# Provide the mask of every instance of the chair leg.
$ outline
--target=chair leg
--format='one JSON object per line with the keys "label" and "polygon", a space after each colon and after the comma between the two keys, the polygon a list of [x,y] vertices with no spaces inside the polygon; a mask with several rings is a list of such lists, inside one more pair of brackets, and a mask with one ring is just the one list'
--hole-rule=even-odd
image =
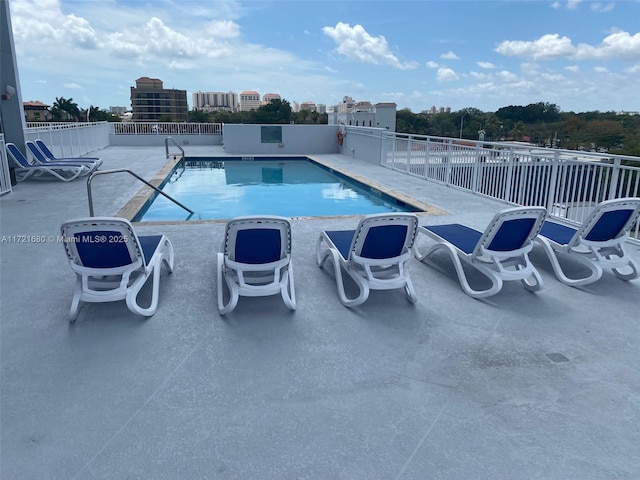
{"label": "chair leg", "polygon": [[424,254],[420,254],[416,248],[414,254],[418,260],[422,261],[436,251],[441,249],[446,251],[450,256],[457,274],[459,281],[461,287],[466,294],[473,298],[482,298],[491,296],[496,294],[502,289],[503,283],[502,279],[493,271],[480,263],[475,264],[472,266],[485,275],[492,283],[491,287],[485,290],[475,290],[469,284],[461,262],[454,247],[445,243],[436,243],[427,249]]}
{"label": "chair leg", "polygon": [[582,278],[576,279],[569,278],[564,272],[558,260],[556,252],[550,242],[543,237],[538,236],[535,241],[542,246],[547,256],[558,279],[563,283],[570,286],[580,286],[590,284],[600,279],[603,272],[602,267],[596,262],[590,260],[581,254],[568,254],[568,257],[576,261],[589,269],[591,273],[587,276]]}
{"label": "chair leg", "polygon": [[[216,276],[217,284],[216,286],[217,292],[218,310],[220,315],[224,315],[232,311],[237,305],[239,297],[238,291],[230,281],[228,281],[224,272],[224,255],[219,251],[217,255]],[[226,305],[224,302],[224,286],[226,282],[230,295],[229,301]]]}
{"label": "chair leg", "polygon": [[[134,284],[130,287],[125,300],[128,307],[132,312],[139,315],[148,317],[152,316],[156,313],[158,304],[160,268],[160,264],[157,264],[153,270],[152,275],[141,275],[141,277],[135,280]],[[152,276],[152,297],[150,306],[146,308],[140,306],[137,302],[137,298],[140,291],[146,283],[146,282]]]}
{"label": "chair leg", "polygon": [[346,273],[357,283],[360,293],[355,299],[349,299],[346,294],[343,283],[341,262],[338,253],[329,248],[322,250],[321,245],[323,238],[321,235],[316,245],[317,263],[321,269],[327,258],[331,257],[340,301],[347,307],[351,307],[359,305],[365,302],[369,295],[369,288],[366,282],[364,281],[356,275],[352,275],[347,271]]}
{"label": "chair leg", "polygon": [[82,287],[82,282],[80,276],[77,279],[77,284],[75,289],[69,314],[70,322],[74,322],[77,318],[79,312],[81,291]]}
{"label": "chair leg", "polygon": [[[614,275],[620,279],[625,281],[629,281],[637,278],[640,276],[639,271],[640,271],[640,267],[637,263],[630,259],[627,267],[631,269],[632,272],[626,273],[619,268],[613,268],[612,271]],[[621,268],[626,268],[625,266]]]}
{"label": "chair leg", "polygon": [[531,277],[526,279],[522,279],[521,281],[523,285],[528,291],[535,292],[542,290],[543,286],[543,281],[539,273],[536,269],[533,269]]}
{"label": "chair leg", "polygon": [[281,290],[282,297],[285,304],[290,310],[294,311],[296,308],[296,302],[294,280],[292,264],[292,261],[290,261],[283,276]]}
{"label": "chair leg", "polygon": [[412,282],[408,276],[405,278],[406,282],[404,288],[406,294],[410,303],[412,303],[412,304],[417,302],[417,295],[412,283]]}

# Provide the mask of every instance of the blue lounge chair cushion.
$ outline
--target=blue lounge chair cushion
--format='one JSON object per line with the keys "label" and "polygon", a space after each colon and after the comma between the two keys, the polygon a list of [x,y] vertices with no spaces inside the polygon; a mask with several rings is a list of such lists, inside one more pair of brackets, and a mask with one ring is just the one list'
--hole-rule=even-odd
{"label": "blue lounge chair cushion", "polygon": [[121,235],[120,232],[112,231],[90,231],[88,232],[78,232],[74,234],[77,250],[83,266],[91,268],[111,268],[124,266],[133,263],[125,242],[108,242],[116,235]]}
{"label": "blue lounge chair cushion", "polygon": [[357,230],[342,230],[340,231],[325,231],[325,233],[330,239],[342,257],[345,261],[349,255],[349,250],[354,236]]}
{"label": "blue lounge chair cushion", "polygon": [[246,229],[238,231],[235,252],[235,261],[247,264],[262,264],[274,262],[281,259],[281,235],[279,230],[275,229]]}
{"label": "blue lounge chair cushion", "polygon": [[586,240],[593,241],[608,241],[616,237],[634,212],[634,209],[622,209],[606,212],[605,212],[599,220],[585,237]]}
{"label": "blue lounge chair cushion", "polygon": [[486,249],[493,251],[501,251],[505,252],[520,249],[528,240],[531,231],[536,221],[536,218],[521,218],[506,221],[502,224],[494,238]]}
{"label": "blue lounge chair cushion", "polygon": [[[527,240],[530,232],[536,220],[532,218],[524,218],[520,219],[515,219],[504,222],[491,242],[486,248],[492,251],[501,252],[506,252],[516,250],[522,247]],[[468,255],[472,254],[482,235],[482,233],[469,227],[458,224],[450,224],[446,225],[425,226],[424,227],[446,240],[460,250]]]}
{"label": "blue lounge chair cushion", "polygon": [[[126,241],[117,241],[122,233],[115,231],[92,231],[88,232],[79,232],[74,235],[77,246],[77,250],[83,265],[90,268],[112,268],[119,267],[131,264],[134,260],[130,256]],[[138,236],[138,238],[146,264],[150,263],[152,257],[159,245],[162,235],[152,235],[150,236]]]}
{"label": "blue lounge chair cushion", "polygon": [[560,245],[567,245],[571,240],[575,234],[577,230],[571,227],[557,223],[548,221],[545,221],[539,234],[550,239]]}
{"label": "blue lounge chair cushion", "polygon": [[474,250],[482,235],[482,233],[464,225],[456,224],[448,224],[444,225],[425,226],[426,229],[441,237],[463,252],[470,255]]}
{"label": "blue lounge chair cushion", "polygon": [[[370,228],[360,254],[361,257],[372,259],[394,258],[402,254],[402,250],[404,246],[408,228],[404,225],[384,225]],[[356,230],[344,230],[342,231],[327,231],[325,232],[338,250],[341,256],[346,260],[349,256],[349,252]]]}

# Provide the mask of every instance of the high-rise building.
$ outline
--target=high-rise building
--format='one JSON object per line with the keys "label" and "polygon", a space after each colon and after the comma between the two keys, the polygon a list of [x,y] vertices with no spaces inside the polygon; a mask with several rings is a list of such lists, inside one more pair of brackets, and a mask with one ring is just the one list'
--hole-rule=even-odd
{"label": "high-rise building", "polygon": [[203,92],[199,91],[192,94],[193,104],[193,108],[196,110],[202,110],[206,112],[223,110],[226,111],[235,112],[239,110],[238,95],[234,92]]}
{"label": "high-rise building", "polygon": [[257,110],[261,105],[261,101],[260,94],[255,91],[242,91],[240,94],[240,111],[244,111]]}
{"label": "high-rise building", "polygon": [[136,82],[136,87],[131,87],[131,101],[133,117],[133,121],[149,122],[153,122],[165,117],[171,118],[173,121],[182,122],[187,120],[188,114],[187,94],[186,90],[168,89],[163,89],[163,82],[159,79],[144,77],[140,77]]}

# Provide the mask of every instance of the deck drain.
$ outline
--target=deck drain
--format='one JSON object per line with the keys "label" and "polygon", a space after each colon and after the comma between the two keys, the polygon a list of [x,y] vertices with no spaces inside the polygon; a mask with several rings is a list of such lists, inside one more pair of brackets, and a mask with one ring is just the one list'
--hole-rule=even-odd
{"label": "deck drain", "polygon": [[568,362],[569,360],[567,357],[560,353],[549,353],[545,355],[552,361],[555,362]]}

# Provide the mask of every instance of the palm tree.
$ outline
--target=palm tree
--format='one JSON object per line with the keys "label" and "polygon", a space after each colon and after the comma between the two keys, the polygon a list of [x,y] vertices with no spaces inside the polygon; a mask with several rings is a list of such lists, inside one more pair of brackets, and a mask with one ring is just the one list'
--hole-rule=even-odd
{"label": "palm tree", "polygon": [[80,111],[77,104],[73,100],[72,98],[66,99],[63,97],[57,97],[52,107],[51,111],[52,115],[55,119],[64,120],[71,120],[78,121],[80,117]]}
{"label": "palm tree", "polygon": [[517,141],[521,140],[522,137],[525,131],[526,125],[520,120],[516,122],[515,123],[511,132],[512,137]]}

